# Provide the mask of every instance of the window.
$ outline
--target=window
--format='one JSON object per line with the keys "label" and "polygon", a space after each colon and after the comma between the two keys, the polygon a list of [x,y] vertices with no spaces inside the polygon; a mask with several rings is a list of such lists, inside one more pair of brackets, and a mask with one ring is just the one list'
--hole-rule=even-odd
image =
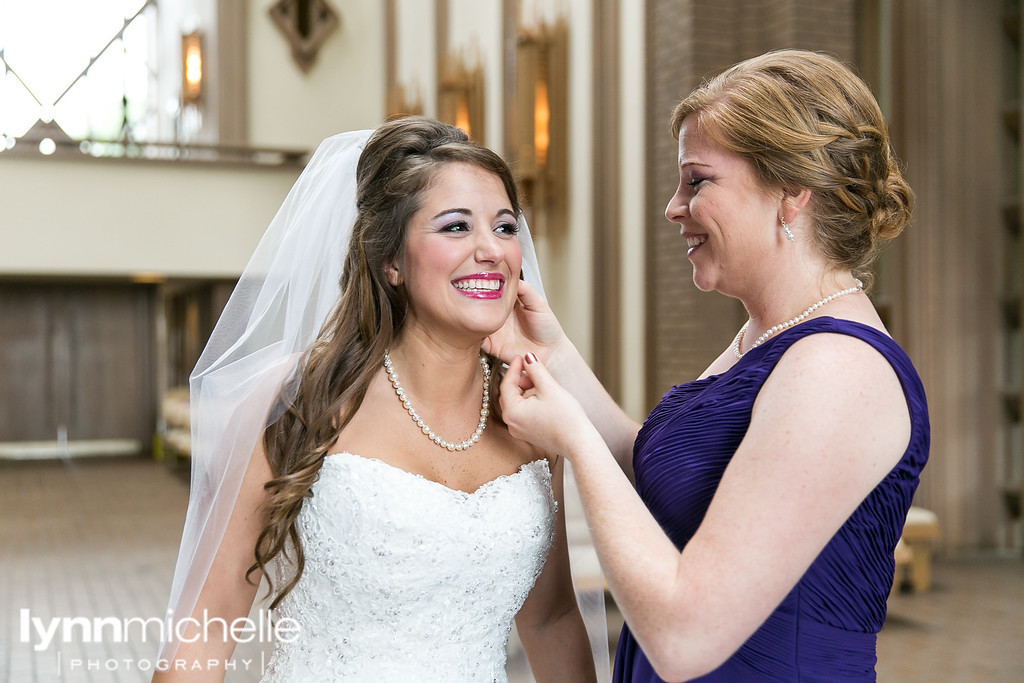
{"label": "window", "polygon": [[[197,96],[187,102],[183,95],[183,47],[189,38],[198,41],[203,20],[198,14],[190,15],[182,2],[160,4],[155,0],[35,0],[0,3],[0,152],[13,148],[20,143],[38,145],[42,154],[52,153],[61,145],[99,156],[122,155],[135,143],[192,143],[204,136],[209,143],[212,131],[203,131],[202,110]],[[197,62],[191,61],[193,73]]]}

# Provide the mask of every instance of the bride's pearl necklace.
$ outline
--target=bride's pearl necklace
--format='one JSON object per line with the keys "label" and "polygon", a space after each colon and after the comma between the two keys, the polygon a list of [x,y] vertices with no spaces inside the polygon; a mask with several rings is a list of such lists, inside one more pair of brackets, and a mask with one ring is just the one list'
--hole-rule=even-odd
{"label": "bride's pearl necklace", "polygon": [[413,420],[425,435],[437,445],[450,451],[462,451],[469,448],[479,441],[481,435],[486,427],[489,413],[489,392],[491,371],[486,357],[481,355],[480,360],[483,372],[483,391],[482,406],[480,412],[480,420],[472,436],[460,442],[450,442],[435,434],[432,430],[415,411],[398,379],[398,375],[394,370],[389,354],[385,352],[383,365],[387,372],[390,381],[396,393]]}
{"label": "bride's pearl necklace", "polygon": [[[821,306],[841,297],[862,290],[864,285],[860,280],[856,280],[856,286],[839,291],[823,298],[814,303],[799,315],[787,321],[771,327],[755,340],[748,351],[759,346],[776,333],[793,326],[800,322]],[[742,358],[745,353],[740,351],[740,346],[749,323],[749,319],[741,328],[734,339],[731,347],[734,355],[738,359]]]}

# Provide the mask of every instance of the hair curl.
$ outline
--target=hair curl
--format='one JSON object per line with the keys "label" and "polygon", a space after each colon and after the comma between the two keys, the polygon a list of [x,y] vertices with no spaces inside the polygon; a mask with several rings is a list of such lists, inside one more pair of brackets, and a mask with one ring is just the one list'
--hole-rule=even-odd
{"label": "hair curl", "polygon": [[[259,568],[275,590],[267,566],[279,554],[292,563],[295,571],[289,582],[278,590],[270,608],[275,608],[298,582],[306,563],[296,524],[304,499],[309,498],[326,453],[361,405],[373,376],[381,369],[383,355],[398,336],[406,319],[408,296],[404,286],[392,286],[385,277],[385,267],[401,262],[408,223],[421,206],[423,195],[440,169],[450,163],[469,163],[500,178],[516,216],[520,213],[518,193],[510,168],[495,152],[469,140],[462,129],[424,117],[411,116],[387,120],[370,136],[356,166],[357,213],[343,267],[339,301],[311,349],[301,373],[289,380],[300,384],[295,399],[279,419],[267,427],[263,441],[274,478],[264,486],[269,493],[267,524],[257,539],[254,564],[248,569],[247,578]],[[492,391],[492,415],[500,421],[497,391]],[[491,357],[492,372],[500,378],[500,364]]]}
{"label": "hair curl", "polygon": [[848,268],[869,285],[872,279],[869,270],[883,242],[898,236],[910,219],[916,197],[904,179],[889,140],[886,124],[876,101],[866,84],[849,68],[833,56],[812,51],[780,49],[739,63],[697,88],[676,106],[671,118],[671,132],[677,137],[685,119],[695,116],[697,125],[727,150],[749,161],[763,186],[797,192],[805,188],[811,190],[810,210],[815,228],[815,243],[822,254],[836,266]]}

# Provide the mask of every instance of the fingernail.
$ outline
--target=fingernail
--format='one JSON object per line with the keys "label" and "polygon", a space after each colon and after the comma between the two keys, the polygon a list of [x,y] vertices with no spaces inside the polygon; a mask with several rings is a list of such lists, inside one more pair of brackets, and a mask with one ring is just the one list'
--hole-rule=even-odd
{"label": "fingernail", "polygon": [[537,357],[531,352],[528,352],[525,356],[525,361],[527,364],[531,364],[537,361]]}

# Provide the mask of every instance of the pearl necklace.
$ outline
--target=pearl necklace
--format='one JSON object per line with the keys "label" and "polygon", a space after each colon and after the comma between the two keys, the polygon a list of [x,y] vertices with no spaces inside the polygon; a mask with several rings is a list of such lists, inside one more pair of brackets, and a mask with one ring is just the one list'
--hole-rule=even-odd
{"label": "pearl necklace", "polygon": [[[855,280],[856,286],[845,289],[820,299],[799,315],[785,322],[775,325],[764,332],[752,345],[748,351],[759,346],[774,334],[797,324],[818,308],[836,299],[863,289],[863,283],[859,280]],[[750,321],[748,320],[741,328],[734,339],[731,346],[733,353],[738,360],[746,353],[739,350],[742,340]]]}
{"label": "pearl necklace", "polygon": [[425,435],[437,445],[450,451],[462,451],[469,448],[479,441],[481,435],[486,427],[489,413],[489,393],[491,372],[486,356],[480,355],[480,361],[483,372],[483,391],[482,406],[480,412],[480,420],[472,436],[458,443],[447,441],[434,433],[416,412],[406,395],[405,391],[399,382],[398,375],[394,370],[389,354],[385,352],[383,365],[399,399],[413,420]]}

